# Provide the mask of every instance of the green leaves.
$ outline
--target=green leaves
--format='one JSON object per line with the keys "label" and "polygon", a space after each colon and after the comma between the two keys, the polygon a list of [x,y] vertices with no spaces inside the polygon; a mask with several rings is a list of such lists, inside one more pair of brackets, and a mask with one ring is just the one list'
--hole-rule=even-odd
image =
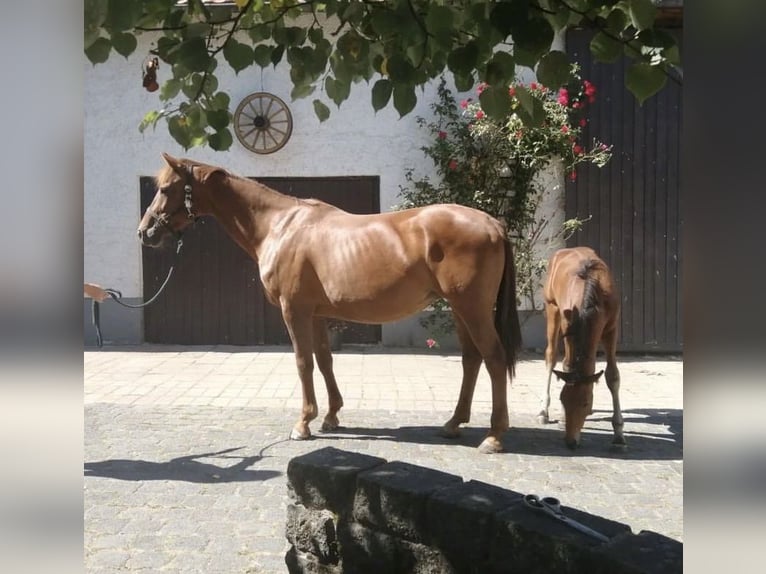
{"label": "green leaves", "polygon": [[328,76],[325,81],[325,89],[327,94],[335,103],[339,107],[342,102],[348,98],[350,91],[350,84],[339,80],[330,76]]}
{"label": "green leaves", "polygon": [[393,100],[395,109],[399,112],[401,118],[406,115],[415,107],[417,101],[417,97],[413,86],[402,84],[394,84],[393,91]]}
{"label": "green leaves", "polygon": [[236,74],[252,65],[254,61],[254,53],[252,48],[231,38],[224,47],[223,52],[224,57]]}
{"label": "green leaves", "polygon": [[652,27],[656,16],[656,8],[651,0],[628,0],[629,8],[629,15],[633,26],[640,31]]}
{"label": "green leaves", "polygon": [[373,85],[372,92],[372,105],[375,112],[386,107],[390,99],[394,85],[388,79],[380,79]]}
{"label": "green leaves", "polygon": [[568,82],[570,77],[570,62],[568,57],[565,53],[553,50],[541,58],[536,73],[538,80],[546,86],[552,89],[557,89]]}
{"label": "green leaves", "polygon": [[111,39],[112,47],[120,54],[126,58],[132,53],[134,52],[137,46],[137,40],[132,34],[124,33],[113,33]]}
{"label": "green leaves", "polygon": [[328,107],[324,103],[318,99],[313,99],[313,106],[315,114],[321,123],[328,119],[330,115],[330,111]]}
{"label": "green leaves", "polygon": [[210,64],[210,59],[205,40],[199,37],[195,37],[182,43],[177,50],[177,57],[176,61],[187,69],[192,72],[202,72],[206,70]]}
{"label": "green leaves", "polygon": [[507,86],[488,86],[483,90],[479,96],[479,100],[482,108],[489,117],[496,120],[502,120],[506,118],[511,108],[512,101]]}
{"label": "green leaves", "polygon": [[532,68],[544,54],[549,51],[554,37],[554,32],[552,27],[546,19],[540,17],[531,19],[514,27],[512,31],[512,36],[514,44],[514,56],[518,64]]}
{"label": "green leaves", "polygon": [[232,134],[229,129],[224,129],[212,134],[208,138],[208,142],[211,148],[216,151],[225,151],[229,149],[233,142]]}
{"label": "green leaves", "polygon": [[[285,66],[292,81],[291,98],[304,98],[324,87],[327,98],[314,100],[314,112],[321,123],[329,117],[328,99],[339,105],[350,96],[351,85],[366,80],[375,113],[392,103],[400,116],[410,113],[417,104],[416,89],[449,70],[459,91],[472,90],[478,78],[496,90],[486,90],[481,99],[488,115],[498,115],[510,105],[507,89],[520,65],[536,70],[540,82],[553,89],[568,82],[569,63],[565,53],[551,49],[555,29],[558,33],[583,23],[585,13],[597,30],[589,48],[598,61],[615,62],[625,54],[639,61],[627,74],[627,84],[641,102],[664,84],[662,71],[679,64],[678,46],[672,37],[654,27],[656,9],[652,0],[511,0],[456,3],[419,0],[381,0],[377,2],[329,0],[321,2],[326,16],[337,18],[341,26],[327,25],[306,16],[305,11],[281,0],[238,0],[229,19],[196,0],[181,4],[173,0],[84,0],[84,52],[92,64],[105,63],[113,53],[141,58],[137,36],[145,29],[164,29],[153,48],[165,66],[158,99],[187,106],[143,118],[141,130],[165,117],[173,137],[183,146],[208,145],[223,149],[230,145],[228,101],[221,105],[226,92],[217,92],[216,66],[224,59],[237,75],[253,67]],[[540,114],[539,105],[522,93],[516,112],[526,121],[536,122]],[[512,53],[501,43],[513,40]]]}
{"label": "green leaves", "polygon": [[111,43],[107,38],[100,37],[91,44],[85,51],[85,53],[89,60],[94,64],[107,62],[111,48]]}
{"label": "green leaves", "polygon": [[667,77],[659,67],[640,62],[634,64],[627,70],[626,77],[626,85],[641,104],[648,98],[657,93],[666,83]]}
{"label": "green leaves", "polygon": [[474,41],[470,41],[465,45],[455,49],[447,56],[447,67],[456,75],[460,75],[464,76],[469,74],[476,68],[479,51],[478,44]]}
{"label": "green leaves", "polygon": [[603,32],[598,32],[592,39],[590,43],[590,50],[596,60],[603,62],[610,63],[614,63],[622,56],[623,48],[622,43],[614,39]]}
{"label": "green leaves", "polygon": [[513,57],[508,52],[496,52],[486,67],[484,78],[487,83],[493,86],[503,86],[507,87],[513,79],[515,75],[515,63]]}

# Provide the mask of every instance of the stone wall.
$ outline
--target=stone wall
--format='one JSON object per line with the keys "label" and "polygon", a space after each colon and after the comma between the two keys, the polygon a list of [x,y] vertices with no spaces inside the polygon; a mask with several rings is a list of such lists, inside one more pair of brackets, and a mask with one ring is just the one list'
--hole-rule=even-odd
{"label": "stone wall", "polygon": [[523,505],[522,494],[477,481],[464,482],[461,477],[402,462],[388,462],[381,458],[327,447],[293,459],[288,464],[288,488],[291,501],[288,507],[286,534],[291,547],[285,559],[290,573],[390,574],[395,573],[554,573],[625,574],[682,572],[683,544],[648,530],[633,535],[629,526],[564,506],[565,514],[611,538],[610,542],[602,543],[548,516],[532,511]]}

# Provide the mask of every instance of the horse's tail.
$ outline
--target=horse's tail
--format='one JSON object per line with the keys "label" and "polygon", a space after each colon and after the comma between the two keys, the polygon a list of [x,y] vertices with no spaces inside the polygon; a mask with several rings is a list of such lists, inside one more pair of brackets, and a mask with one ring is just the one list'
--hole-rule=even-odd
{"label": "horse's tail", "polygon": [[505,254],[505,259],[503,276],[500,284],[496,302],[495,321],[495,326],[505,351],[508,370],[512,378],[515,374],[515,367],[517,356],[522,344],[520,323],[518,314],[516,298],[516,276],[514,258],[511,243],[506,237],[504,246]]}

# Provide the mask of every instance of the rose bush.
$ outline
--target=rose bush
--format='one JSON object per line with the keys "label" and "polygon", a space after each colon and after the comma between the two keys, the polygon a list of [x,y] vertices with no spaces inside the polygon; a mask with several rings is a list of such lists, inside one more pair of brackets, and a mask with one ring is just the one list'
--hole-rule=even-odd
{"label": "rose bush", "polygon": [[[512,113],[501,121],[492,119],[482,110],[481,95],[487,86],[480,84],[476,89],[476,97],[467,98],[458,103],[443,78],[438,87],[438,98],[432,105],[434,119],[417,118],[418,124],[432,135],[431,143],[421,148],[434,164],[438,178],[417,177],[413,168],[408,169],[405,174],[407,185],[400,188],[401,209],[437,203],[457,203],[480,209],[504,221],[514,246],[517,272],[517,296],[526,298],[533,310],[539,307],[535,295],[547,260],[534,254],[550,220],[538,210],[543,194],[540,176],[554,161],[560,161],[568,178],[575,181],[579,164],[588,163],[601,167],[611,159],[611,148],[596,139],[586,145],[581,139],[583,127],[587,126],[589,107],[596,102],[597,89],[592,83],[581,78],[577,67],[573,65],[568,83],[555,92],[536,82],[528,84],[516,82],[509,86]],[[449,332],[453,327],[442,300],[435,305],[436,313],[425,320],[426,327],[443,332]],[[583,224],[581,220],[568,220],[553,236],[566,238]],[[540,112],[530,121],[522,116],[530,108]]]}

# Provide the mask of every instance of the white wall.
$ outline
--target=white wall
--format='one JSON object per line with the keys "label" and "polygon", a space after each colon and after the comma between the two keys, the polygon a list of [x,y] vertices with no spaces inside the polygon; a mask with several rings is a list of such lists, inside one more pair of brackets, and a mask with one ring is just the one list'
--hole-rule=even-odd
{"label": "white wall", "polygon": [[[398,202],[399,186],[405,184],[404,174],[407,167],[416,167],[418,176],[433,174],[433,168],[420,150],[429,135],[416,125],[416,116],[431,117],[429,105],[436,97],[435,84],[418,93],[418,106],[402,120],[391,106],[375,114],[370,103],[370,87],[363,84],[352,86],[350,98],[338,109],[328,98],[322,98],[332,110],[330,118],[321,125],[314,114],[312,102],[314,96],[290,102],[291,84],[287,66],[248,69],[236,76],[222,59],[217,70],[219,84],[231,97],[231,110],[251,92],[266,91],[278,95],[288,103],[293,117],[293,133],[286,146],[272,155],[257,155],[244,148],[236,138],[228,152],[216,152],[208,148],[193,148],[187,152],[174,141],[161,120],[155,132],[150,128],[142,135],[137,128],[145,113],[162,106],[157,93],[146,92],[141,85],[141,68],[154,37],[140,36],[138,50],[128,59],[113,54],[108,63],[94,67],[85,59],[84,134],[85,179],[84,202],[84,280],[120,289],[125,297],[141,297],[142,286],[140,246],[135,233],[139,219],[139,176],[153,174],[162,167],[161,151],[221,166],[244,176],[265,177],[270,176],[297,177],[304,176],[379,175],[381,209],[385,211]],[[420,344],[407,329],[383,326],[384,344]],[[160,84],[170,77],[170,70],[161,63],[158,75]]]}

